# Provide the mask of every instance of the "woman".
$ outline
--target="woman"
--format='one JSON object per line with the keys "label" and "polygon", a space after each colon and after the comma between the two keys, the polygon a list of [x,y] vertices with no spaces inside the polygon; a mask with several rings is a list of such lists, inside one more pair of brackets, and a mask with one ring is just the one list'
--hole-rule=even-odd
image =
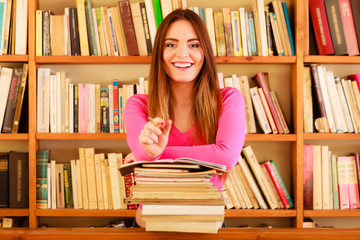
{"label": "woman", "polygon": [[[244,101],[239,91],[232,88],[219,89],[216,68],[212,48],[206,28],[200,17],[190,10],[178,9],[169,14],[159,26],[155,40],[149,78],[149,95],[143,95],[139,94],[132,97],[127,101],[125,109],[125,122],[128,144],[133,153],[126,159],[126,163],[135,160],[152,160],[185,157],[226,165],[227,168],[232,168],[236,164],[241,152],[245,137]],[[212,180],[214,186],[222,187],[222,182],[215,176]],[[140,219],[141,209],[137,213],[137,222],[142,226]],[[148,117],[153,117],[153,121],[148,121]]]}

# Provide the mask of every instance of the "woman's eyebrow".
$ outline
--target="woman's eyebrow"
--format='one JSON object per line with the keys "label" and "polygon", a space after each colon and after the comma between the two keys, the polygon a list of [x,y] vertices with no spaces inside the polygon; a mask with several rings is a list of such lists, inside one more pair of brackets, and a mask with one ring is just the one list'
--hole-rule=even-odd
{"label": "woman's eyebrow", "polygon": [[174,38],[166,38],[165,41],[180,41],[178,39]]}

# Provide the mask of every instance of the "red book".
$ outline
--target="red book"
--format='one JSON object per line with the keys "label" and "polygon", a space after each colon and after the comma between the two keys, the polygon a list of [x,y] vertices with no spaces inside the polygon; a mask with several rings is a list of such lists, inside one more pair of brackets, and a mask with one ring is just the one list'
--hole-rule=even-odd
{"label": "red book", "polygon": [[349,79],[354,80],[356,81],[359,89],[360,89],[360,73],[356,73],[358,74],[349,75],[347,76]]}
{"label": "red book", "polygon": [[[130,197],[131,191],[131,186],[135,185],[134,184],[133,178],[133,174],[132,173],[124,176],[125,189],[126,193],[126,197]],[[128,209],[137,209],[137,204],[128,204]],[[126,158],[123,158],[123,164],[125,159]]]}
{"label": "red book", "polygon": [[325,7],[324,0],[309,0],[309,5],[311,17],[313,24],[318,51],[320,55],[325,55],[334,54],[333,44],[332,44],[329,26],[328,27],[328,22]]}
{"label": "red book", "polygon": [[313,145],[304,145],[303,148],[303,187],[304,185],[303,191],[304,189],[303,196],[303,206],[305,210],[312,210],[313,208]]}
{"label": "red book", "polygon": [[274,120],[276,127],[277,128],[279,133],[282,134],[284,133],[284,129],[282,128],[280,120],[276,112],[276,110],[271,98],[270,94],[270,90],[268,74],[267,72],[259,72],[261,73],[257,73],[255,77],[256,80],[259,84],[262,89],[263,89],[265,97],[270,109],[271,114]]}
{"label": "red book", "polygon": [[139,51],[136,39],[135,31],[133,22],[132,17],[129,0],[122,0],[118,2],[121,20],[124,31],[125,38],[126,44],[128,51],[128,55],[133,56],[139,56]]}
{"label": "red book", "polygon": [[268,161],[263,163],[267,171],[268,172],[271,179],[274,184],[275,188],[278,193],[283,204],[286,209],[290,208],[290,205],[286,198],[285,194],[282,189],[279,181],[276,176],[276,174],[272,166],[270,161]]}
{"label": "red book", "polygon": [[113,115],[114,127],[114,131],[115,133],[119,133],[120,132],[119,121],[119,104],[118,87],[118,81],[119,80],[115,79],[113,81],[113,111],[114,117]]}
{"label": "red book", "polygon": [[359,51],[357,41],[356,35],[353,18],[349,0],[339,0],[340,12],[342,22],[345,36],[346,43],[349,55],[359,55]]}

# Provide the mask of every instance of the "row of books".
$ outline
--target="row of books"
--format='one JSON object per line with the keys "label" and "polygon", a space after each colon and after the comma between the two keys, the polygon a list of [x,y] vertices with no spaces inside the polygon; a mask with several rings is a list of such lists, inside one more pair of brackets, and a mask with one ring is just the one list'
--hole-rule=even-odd
{"label": "row of books", "polygon": [[249,80],[249,78],[245,75],[238,75],[234,74],[230,76],[225,76],[221,72],[217,74],[220,88],[227,87],[233,87],[239,90],[243,96],[245,104],[245,115],[246,133],[256,133],[257,129],[255,121],[254,112],[255,111],[257,121],[262,131],[266,134],[270,133],[277,134],[285,134],[290,133],[290,131],[283,114],[278,97],[275,91],[270,91],[269,74],[266,72],[259,72]]}
{"label": "row of books", "polygon": [[312,65],[304,67],[304,132],[314,132],[314,125],[316,130],[320,132],[343,133],[360,133],[360,93],[359,89],[360,85],[360,74],[352,74],[344,77],[336,76],[334,74],[331,70],[327,71],[326,67],[323,65],[312,64]]}
{"label": "row of books", "polygon": [[76,0],[76,8],[65,8],[64,14],[58,15],[53,15],[49,10],[36,10],[36,56],[58,55],[85,56],[134,56],[138,55],[143,56],[151,55],[157,27],[158,27],[164,17],[173,10],[179,8],[186,8],[186,1],[182,0],[167,1],[159,0],[149,0],[138,2],[132,2],[125,0],[118,1],[114,7],[108,7],[104,6],[95,8],[92,7],[91,0]]}
{"label": "row of books", "polygon": [[29,204],[29,169],[28,165],[29,159],[27,152],[18,152],[12,151],[5,153],[6,152],[0,153],[0,208],[28,208]]}
{"label": "row of books", "polygon": [[146,231],[166,231],[187,232],[210,233],[217,233],[219,227],[221,227],[224,220],[224,200],[222,192],[216,186],[212,186],[211,178],[222,176],[226,167],[222,165],[209,163],[197,160],[186,158],[181,158],[177,159],[162,159],[155,161],[144,161],[136,162],[123,166],[119,171],[124,175],[128,174],[130,170],[133,173],[135,185],[131,187],[131,193],[128,202],[142,204],[142,213],[141,218],[145,223],[145,227]]}
{"label": "row of books", "polygon": [[25,220],[24,218],[14,217],[0,217],[0,228],[7,228],[18,227],[22,227],[27,224],[24,224]]}
{"label": "row of books", "polygon": [[58,133],[62,132],[97,133],[103,132],[112,133],[124,133],[125,131],[123,118],[125,105],[128,98],[137,93],[143,94],[147,93],[147,82],[144,78],[140,77],[138,83],[130,84],[122,84],[120,87],[118,80],[114,79],[112,83],[104,87],[99,84],[82,83],[76,84],[71,83],[71,79],[67,77],[65,71],[52,73],[50,68],[38,68],[38,85],[37,109],[40,109],[37,113],[37,132],[47,132]]}
{"label": "row of books", "polygon": [[[128,207],[124,202],[126,195],[129,195],[129,189],[132,184],[132,179],[131,175],[122,177],[118,170],[124,161],[121,153],[108,153],[106,159],[104,153],[95,154],[94,148],[79,148],[79,159],[70,160],[68,163],[59,163],[49,157],[49,150],[37,150],[37,171],[36,186],[37,196],[36,204],[38,209],[60,209],[64,208],[85,209],[127,209]],[[131,205],[130,208],[136,208],[136,205]]]}
{"label": "row of books", "polygon": [[314,50],[311,54],[329,55],[329,54],[342,55],[359,55],[360,39],[360,3],[356,0],[309,0],[310,16],[311,20],[310,27],[310,44],[317,46],[317,49],[312,46]]}
{"label": "row of books", "polygon": [[228,170],[228,176],[225,183],[225,195],[227,199],[225,203],[226,208],[245,209],[286,209],[293,208],[294,205],[290,195],[282,179],[274,161],[267,161],[259,163],[250,145],[243,148],[242,152],[246,160],[240,156],[238,163],[233,169]]}
{"label": "row of books", "polygon": [[322,145],[304,145],[304,159],[303,163],[304,171],[304,209],[312,209],[316,210],[321,209],[351,209],[360,208],[359,196],[360,186],[360,163],[359,152],[352,155],[337,155],[330,150],[328,146]]}
{"label": "row of books", "polygon": [[19,55],[27,55],[27,47],[28,11],[28,0],[1,0],[0,3],[0,55],[14,54]]}
{"label": "row of books", "polygon": [[22,68],[20,67],[11,68],[7,67],[0,67],[0,127],[1,133],[12,133],[23,132],[28,124],[26,122],[28,118],[27,115],[27,86],[28,64],[24,63]]}

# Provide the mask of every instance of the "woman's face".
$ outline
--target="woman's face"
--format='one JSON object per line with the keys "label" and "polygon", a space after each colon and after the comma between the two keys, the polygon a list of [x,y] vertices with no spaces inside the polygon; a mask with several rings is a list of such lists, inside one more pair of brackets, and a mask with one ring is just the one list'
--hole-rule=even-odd
{"label": "woman's face", "polygon": [[163,55],[163,59],[165,64],[165,70],[170,79],[174,81],[179,83],[183,83],[192,82],[198,75],[202,67],[204,60],[204,56],[202,48],[200,46],[199,38],[190,22],[186,20],[177,20],[171,24],[166,34],[165,39],[165,43]]}

